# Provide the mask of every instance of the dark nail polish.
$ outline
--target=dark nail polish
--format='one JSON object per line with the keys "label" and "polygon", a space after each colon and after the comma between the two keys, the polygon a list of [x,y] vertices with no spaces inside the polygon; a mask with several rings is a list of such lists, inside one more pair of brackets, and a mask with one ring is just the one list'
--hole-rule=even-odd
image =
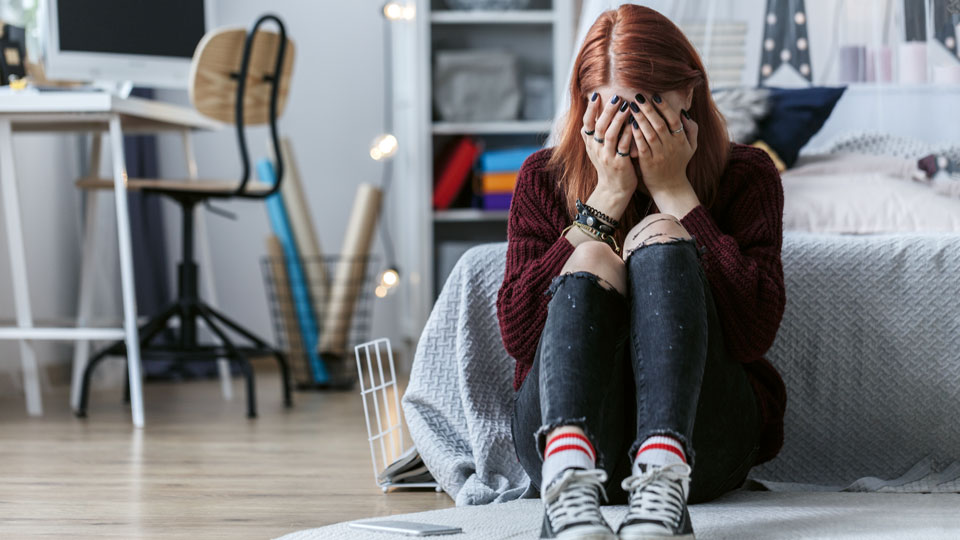
{"label": "dark nail polish", "polygon": [[636,100],[640,105],[644,104],[646,100],[643,95],[638,93],[636,96]]}
{"label": "dark nail polish", "polygon": [[636,113],[637,112],[641,111],[640,110],[639,106],[634,102],[631,102],[630,105],[631,110]]}
{"label": "dark nail polish", "polygon": [[614,95],[610,102],[612,104],[616,104],[619,100],[620,99],[619,96]]}
{"label": "dark nail polish", "polygon": [[635,118],[634,120],[633,118],[632,122],[633,126],[635,129],[639,129],[639,125]]}
{"label": "dark nail polish", "polygon": [[623,101],[622,105],[620,106],[619,111],[622,112],[626,111],[628,107],[628,103],[627,101]]}
{"label": "dark nail polish", "polygon": [[658,95],[660,94],[654,94],[653,96],[653,100],[656,104],[660,104],[662,101],[660,96]]}
{"label": "dark nail polish", "polygon": [[590,102],[596,101],[599,96],[599,94],[598,92],[594,92],[591,98]]}
{"label": "dark nail polish", "polygon": [[681,113],[686,119],[690,120],[691,118],[688,111],[684,109],[681,109]]}

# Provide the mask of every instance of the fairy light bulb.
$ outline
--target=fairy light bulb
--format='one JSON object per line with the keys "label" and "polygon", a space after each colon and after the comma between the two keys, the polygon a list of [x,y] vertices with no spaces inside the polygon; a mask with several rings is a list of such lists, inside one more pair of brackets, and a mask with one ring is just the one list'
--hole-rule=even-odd
{"label": "fairy light bulb", "polygon": [[375,160],[378,161],[389,158],[396,154],[398,147],[398,141],[394,135],[388,133],[377,136],[372,143],[369,153],[370,157]]}
{"label": "fairy light bulb", "polygon": [[384,271],[381,277],[381,282],[384,286],[389,287],[393,287],[398,283],[399,279],[399,275],[396,269],[391,268]]}
{"label": "fairy light bulb", "polygon": [[414,3],[405,3],[394,1],[384,4],[383,13],[386,18],[392,21],[407,20],[411,20],[415,18],[416,9]]}

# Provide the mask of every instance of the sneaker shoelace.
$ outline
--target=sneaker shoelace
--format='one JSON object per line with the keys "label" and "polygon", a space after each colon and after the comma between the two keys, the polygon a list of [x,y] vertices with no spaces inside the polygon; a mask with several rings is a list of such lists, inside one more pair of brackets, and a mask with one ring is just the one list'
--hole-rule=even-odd
{"label": "sneaker shoelace", "polygon": [[606,495],[603,485],[607,478],[606,473],[601,469],[584,470],[570,469],[548,487],[545,494],[547,515],[554,531],[559,531],[570,524],[584,522],[595,524],[606,524],[599,508],[599,497],[601,493],[606,501]]}
{"label": "sneaker shoelace", "polygon": [[633,519],[658,520],[670,526],[676,526],[680,521],[685,500],[682,484],[689,479],[691,470],[686,463],[674,463],[662,467],[652,466],[641,474],[630,476],[623,480],[621,487],[629,493],[629,505],[625,522]]}

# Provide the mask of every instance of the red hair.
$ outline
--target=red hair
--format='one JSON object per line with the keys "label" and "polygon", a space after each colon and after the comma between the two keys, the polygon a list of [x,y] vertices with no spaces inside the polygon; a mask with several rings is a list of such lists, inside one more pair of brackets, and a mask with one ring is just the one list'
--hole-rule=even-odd
{"label": "red hair", "polygon": [[[587,154],[580,132],[589,97],[597,89],[615,82],[630,88],[641,88],[650,93],[693,89],[691,106],[688,112],[698,125],[698,147],[687,166],[687,176],[701,203],[708,208],[712,204],[718,181],[727,161],[730,145],[724,119],[713,102],[703,64],[696,50],[679,28],[659,12],[644,6],[625,4],[602,13],[588,31],[573,67],[570,89],[571,106],[559,131],[549,166],[560,172],[559,186],[565,195],[570,216],[576,215],[575,202],[578,197],[585,202],[597,184],[597,172]],[[628,230],[639,221],[642,210],[646,208],[648,197],[638,190],[620,221],[624,226],[617,230],[616,238],[620,246]]]}

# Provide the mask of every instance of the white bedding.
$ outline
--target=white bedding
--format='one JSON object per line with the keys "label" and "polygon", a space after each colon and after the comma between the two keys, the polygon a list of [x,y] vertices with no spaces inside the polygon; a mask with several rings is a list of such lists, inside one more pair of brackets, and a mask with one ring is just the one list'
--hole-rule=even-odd
{"label": "white bedding", "polygon": [[931,153],[955,156],[960,154],[960,146],[941,145],[935,146],[906,139],[877,134],[854,134],[842,138],[814,153],[802,155],[793,168],[781,173],[784,192],[784,230],[817,233],[850,233],[854,234],[960,232],[960,180],[952,180],[942,174],[934,183],[919,182],[914,179],[918,174],[917,159]]}

